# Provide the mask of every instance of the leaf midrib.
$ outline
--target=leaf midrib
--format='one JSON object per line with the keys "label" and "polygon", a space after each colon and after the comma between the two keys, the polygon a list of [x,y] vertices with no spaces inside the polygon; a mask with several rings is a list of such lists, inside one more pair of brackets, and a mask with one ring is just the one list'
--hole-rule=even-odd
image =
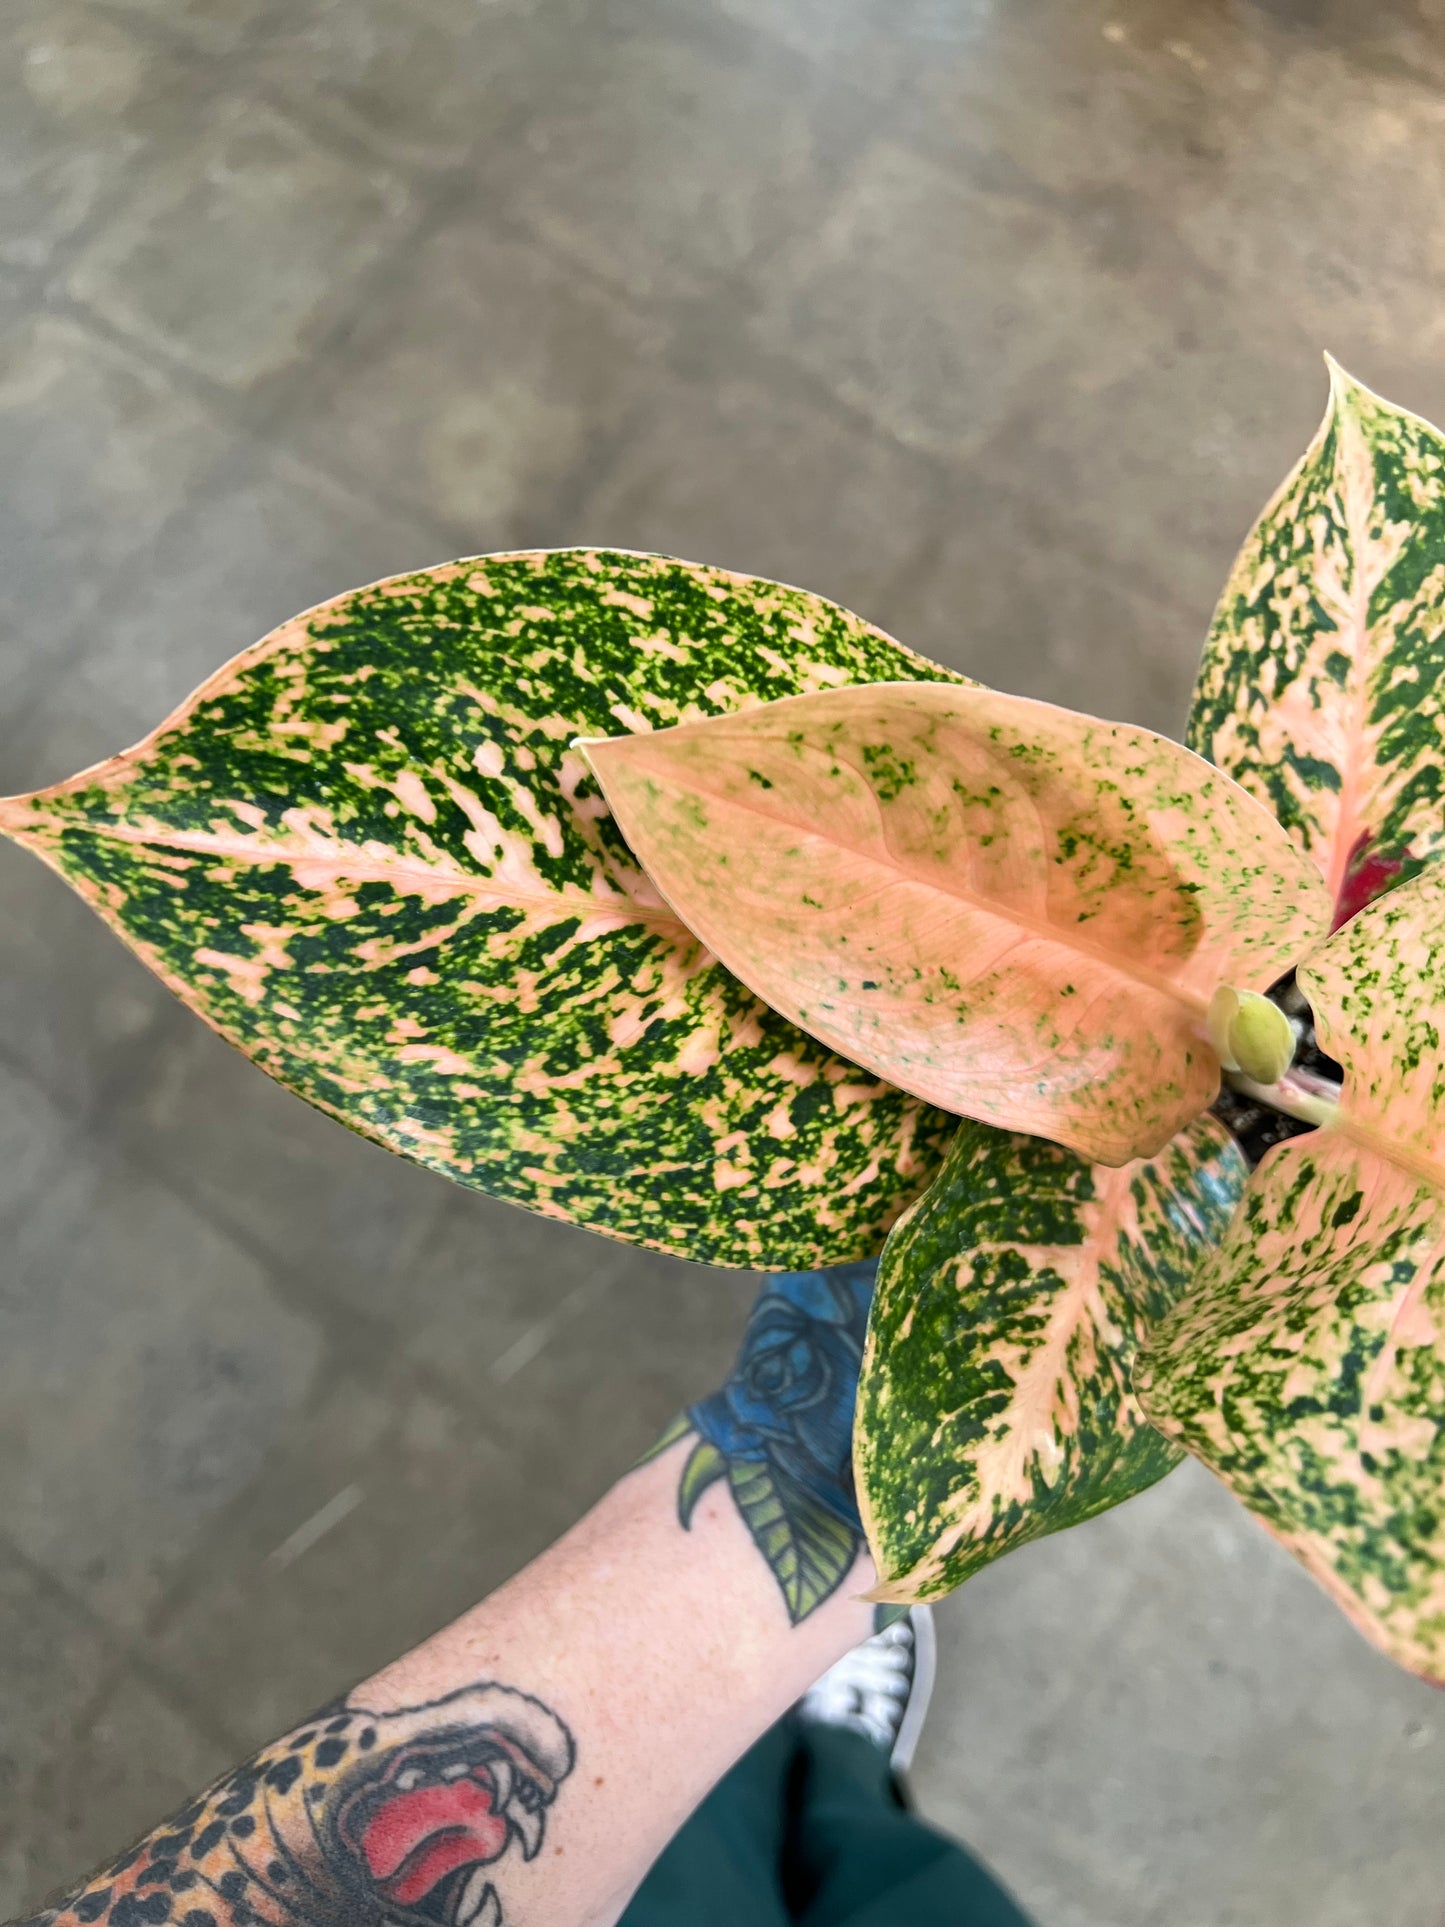
{"label": "leaf midrib", "polygon": [[[229,858],[264,867],[274,864],[332,871],[337,881],[413,882],[419,887],[445,885],[462,894],[498,897],[505,905],[595,916],[612,914],[656,929],[688,944],[701,942],[669,907],[649,908],[622,894],[615,901],[565,889],[533,894],[468,871],[400,860],[394,863],[278,842],[261,845],[242,837],[226,837],[213,832],[167,830],[161,833],[120,824],[103,825],[51,816],[43,820],[47,827],[82,833],[100,840]],[[0,823],[22,839],[34,834],[38,826],[33,819],[24,825]]]}
{"label": "leaf midrib", "polygon": [[1376,1128],[1352,1118],[1348,1111],[1348,1098],[1344,1097],[1335,1118],[1320,1128],[1350,1142],[1423,1181],[1445,1195],[1445,1164],[1423,1153],[1413,1151],[1391,1139]]}
{"label": "leaf midrib", "polygon": [[[925,1563],[943,1570],[950,1554],[963,1540],[994,1525],[1002,1489],[996,1463],[1015,1444],[1031,1416],[1050,1413],[1061,1386],[1069,1383],[1068,1358],[1072,1340],[1088,1321],[1098,1327],[1097,1311],[1103,1302],[1104,1229],[1113,1219],[1113,1196],[1097,1200],[1096,1222],[1078,1247],[1044,1246],[1006,1239],[973,1247],[974,1251],[997,1250],[1016,1251],[1063,1276],[1064,1284],[1047,1316],[1043,1334],[1012,1383],[1008,1401],[997,1417],[988,1420],[988,1432],[968,1456],[976,1487],[968,1503],[937,1536]],[[1023,1449],[1021,1469],[1039,1460],[1036,1444]],[[1126,1166],[1110,1173],[1127,1184],[1135,1174]],[[1025,1500],[1004,1499],[1005,1504],[1027,1505]]]}
{"label": "leaf midrib", "polygon": [[[1370,675],[1364,658],[1370,633],[1369,608],[1374,589],[1365,587],[1364,557],[1368,552],[1370,515],[1367,505],[1362,512],[1357,489],[1351,486],[1350,466],[1337,442],[1336,462],[1353,567],[1349,609],[1351,631],[1345,697],[1349,726],[1335,835],[1327,879],[1332,906],[1338,906],[1352,848],[1360,828],[1359,808],[1366,765]],[[1348,410],[1341,409],[1341,434],[1356,434],[1364,444],[1369,468],[1371,502],[1378,491],[1374,452]]]}
{"label": "leaf midrib", "polygon": [[[1130,966],[1115,952],[1062,933],[1060,926],[1015,910],[1004,911],[979,893],[907,872],[900,863],[894,871],[881,859],[833,834],[763,807],[762,800],[743,794],[720,794],[699,782],[690,784],[697,794],[710,801],[735,807],[816,840],[825,841],[873,867],[887,871],[893,881],[911,882],[924,889],[935,889],[977,911],[1097,961],[1122,978],[1162,994],[1196,1018],[1206,1016],[1210,999],[1202,992],[1192,992],[1161,974]],[[886,828],[881,808],[866,773],[850,762],[849,766],[868,789],[879,809],[880,827],[886,843]]]}

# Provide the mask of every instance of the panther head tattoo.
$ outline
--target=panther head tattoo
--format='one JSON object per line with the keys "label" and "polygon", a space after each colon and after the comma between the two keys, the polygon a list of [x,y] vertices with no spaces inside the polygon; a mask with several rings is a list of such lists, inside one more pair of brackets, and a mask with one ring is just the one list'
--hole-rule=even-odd
{"label": "panther head tattoo", "polygon": [[348,1883],[398,1927],[502,1927],[502,1908],[486,1872],[515,1844],[525,1860],[535,1859],[544,1838],[546,1812],[572,1765],[572,1744],[560,1722],[537,1701],[511,1689],[490,1685],[468,1689],[437,1705],[376,1718],[377,1743],[368,1753],[358,1753],[338,1779],[320,1830],[322,1853],[338,1883]]}
{"label": "panther head tattoo", "polygon": [[353,1699],[333,1707],[219,1782],[174,1821],[39,1919],[56,1927],[338,1927],[505,1927],[505,1912],[492,1875],[510,1852],[530,1861],[541,1851],[550,1807],[574,1764],[575,1748],[566,1726],[539,1700],[509,1687],[484,1682],[420,1707],[379,1714]]}

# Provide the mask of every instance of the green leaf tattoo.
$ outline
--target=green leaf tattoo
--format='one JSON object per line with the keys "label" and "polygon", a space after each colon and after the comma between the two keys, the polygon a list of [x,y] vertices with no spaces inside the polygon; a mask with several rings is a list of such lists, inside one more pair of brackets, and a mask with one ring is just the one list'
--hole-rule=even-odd
{"label": "green leaf tattoo", "polygon": [[859,1555],[860,1534],[833,1515],[786,1476],[772,1471],[765,1462],[743,1462],[727,1468],[732,1494],[751,1535],[777,1580],[793,1623],[801,1621],[835,1591]]}
{"label": "green leaf tattoo", "polygon": [[727,1476],[729,1468],[726,1460],[716,1447],[704,1440],[699,1440],[685,1465],[679,1487],[678,1498],[679,1520],[685,1528],[690,1526],[693,1512],[700,1497],[716,1481]]}
{"label": "green leaf tattoo", "polygon": [[677,1497],[679,1523],[688,1530],[702,1494],[722,1480],[778,1584],[792,1622],[796,1625],[834,1592],[858,1558],[863,1539],[852,1484],[850,1437],[866,1321],[877,1265],[864,1263],[809,1273],[784,1274],[768,1281],[754,1306],[736,1364],[723,1387],[672,1422],[642,1463],[650,1461],[688,1435],[696,1438],[682,1470]]}

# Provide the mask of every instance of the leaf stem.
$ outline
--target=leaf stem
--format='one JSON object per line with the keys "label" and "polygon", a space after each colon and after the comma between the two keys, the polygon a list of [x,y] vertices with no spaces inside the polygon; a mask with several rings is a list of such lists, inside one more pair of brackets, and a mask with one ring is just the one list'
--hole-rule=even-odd
{"label": "leaf stem", "polygon": [[1228,1087],[1254,1102],[1282,1114],[1316,1126],[1327,1126],[1335,1120],[1341,1088],[1338,1084],[1300,1069],[1293,1069],[1274,1084],[1260,1084],[1241,1072],[1224,1071],[1222,1080]]}

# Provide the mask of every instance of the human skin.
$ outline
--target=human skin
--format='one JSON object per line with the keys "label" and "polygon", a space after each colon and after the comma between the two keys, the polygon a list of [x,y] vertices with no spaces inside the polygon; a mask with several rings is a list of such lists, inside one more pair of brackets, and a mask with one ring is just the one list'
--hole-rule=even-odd
{"label": "human skin", "polygon": [[[774,1280],[763,1292],[729,1382],[670,1429],[662,1446],[538,1559],[469,1612],[228,1775],[118,1859],[32,1918],[49,1927],[328,1927],[610,1927],[667,1841],[722,1774],[830,1664],[871,1632],[873,1570],[857,1531],[845,1454],[872,1267]],[[771,1503],[759,1512],[760,1480]]]}

